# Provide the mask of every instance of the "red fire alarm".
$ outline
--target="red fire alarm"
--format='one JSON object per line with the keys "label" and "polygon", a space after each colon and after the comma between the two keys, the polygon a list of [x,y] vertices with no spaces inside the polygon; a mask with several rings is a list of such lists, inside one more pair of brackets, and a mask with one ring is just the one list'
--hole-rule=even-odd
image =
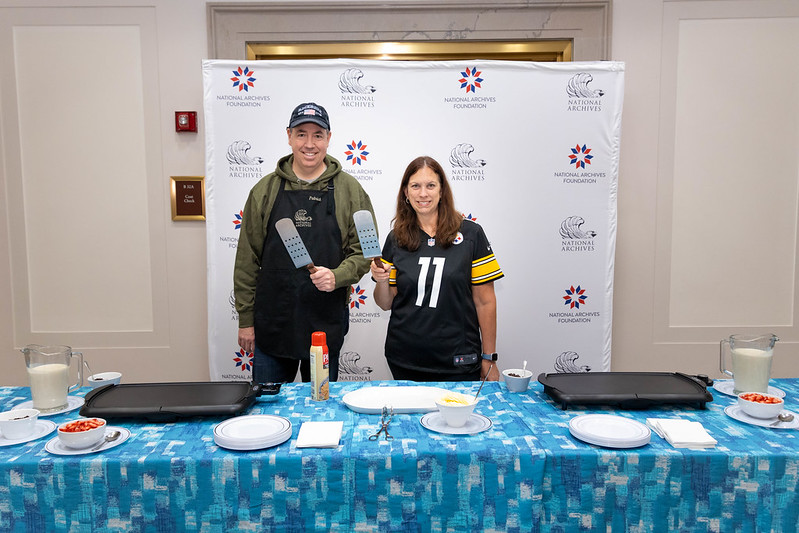
{"label": "red fire alarm", "polygon": [[176,132],[197,132],[197,113],[194,111],[175,111],[175,124]]}

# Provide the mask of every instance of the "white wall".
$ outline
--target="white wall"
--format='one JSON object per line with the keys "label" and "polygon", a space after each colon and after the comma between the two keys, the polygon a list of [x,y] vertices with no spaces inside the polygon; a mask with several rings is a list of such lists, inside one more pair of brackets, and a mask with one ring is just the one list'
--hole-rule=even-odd
{"label": "white wall", "polygon": [[[174,132],[174,110],[202,110],[201,60],[209,56],[206,4],[192,0],[86,0],[65,6],[56,0],[0,1],[0,207],[0,359],[4,371],[0,384],[25,384],[21,347],[33,342],[67,344],[82,350],[94,370],[122,370],[127,381],[207,380],[205,231],[203,222],[172,222],[169,207],[169,176],[204,175],[203,119],[198,134]],[[676,370],[717,376],[717,340],[737,331],[771,331],[783,338],[778,348],[774,375],[799,375],[799,336],[796,331],[797,148],[799,132],[796,57],[799,47],[797,2],[770,0],[658,1],[616,0],[613,4],[611,59],[626,62],[614,311],[613,370]]]}

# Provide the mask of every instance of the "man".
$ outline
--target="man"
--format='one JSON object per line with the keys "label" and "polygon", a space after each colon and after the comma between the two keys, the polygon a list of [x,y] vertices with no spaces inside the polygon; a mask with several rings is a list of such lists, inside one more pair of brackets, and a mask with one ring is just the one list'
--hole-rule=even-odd
{"label": "man", "polygon": [[[293,382],[299,365],[302,381],[310,381],[309,351],[312,331],[326,332],[330,360],[330,381],[336,381],[338,372],[338,356],[349,324],[348,303],[351,284],[356,283],[369,269],[369,260],[364,260],[353,219],[353,212],[363,209],[373,210],[370,199],[357,180],[343,171],[340,162],[327,154],[331,133],[328,111],[316,103],[304,103],[296,107],[290,117],[287,134],[292,153],[278,161],[274,172],[261,179],[252,189],[245,205],[234,270],[234,286],[239,322],[238,342],[243,349],[254,354],[253,380],[257,382]],[[315,273],[296,268],[275,228],[275,222],[283,218],[291,218],[316,267]]]}

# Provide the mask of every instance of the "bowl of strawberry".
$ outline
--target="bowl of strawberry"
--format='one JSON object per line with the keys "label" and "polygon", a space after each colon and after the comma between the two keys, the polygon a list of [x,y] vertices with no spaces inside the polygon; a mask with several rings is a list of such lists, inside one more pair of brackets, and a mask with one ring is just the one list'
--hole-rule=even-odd
{"label": "bowl of strawberry", "polygon": [[81,449],[89,447],[98,443],[104,438],[106,427],[106,420],[99,418],[83,418],[63,423],[59,425],[57,433],[59,439],[63,445],[72,448]]}
{"label": "bowl of strawberry", "polygon": [[769,419],[776,418],[784,407],[784,400],[778,396],[771,394],[756,392],[743,392],[738,395],[738,404],[742,411],[750,416],[761,419]]}

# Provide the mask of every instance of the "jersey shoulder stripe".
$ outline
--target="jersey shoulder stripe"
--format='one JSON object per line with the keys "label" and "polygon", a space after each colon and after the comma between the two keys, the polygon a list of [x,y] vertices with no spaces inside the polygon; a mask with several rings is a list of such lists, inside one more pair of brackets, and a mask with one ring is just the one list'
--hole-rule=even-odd
{"label": "jersey shoulder stripe", "polygon": [[489,282],[505,277],[493,253],[490,255],[476,260],[472,262],[471,279],[471,283],[475,285]]}

